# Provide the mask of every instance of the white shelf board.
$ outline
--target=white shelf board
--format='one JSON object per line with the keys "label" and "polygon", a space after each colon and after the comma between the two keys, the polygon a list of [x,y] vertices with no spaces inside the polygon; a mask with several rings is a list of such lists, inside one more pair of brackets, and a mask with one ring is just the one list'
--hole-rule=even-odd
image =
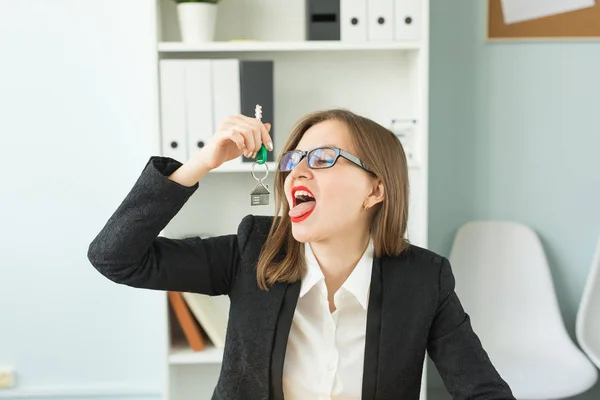
{"label": "white shelf board", "polygon": [[412,41],[364,42],[320,41],[217,41],[211,42],[192,44],[177,42],[159,42],[158,49],[162,53],[175,52],[250,52],[279,51],[283,52],[292,51],[345,51],[394,50],[418,50],[421,46],[420,42]]}
{"label": "white shelf board", "polygon": [[[244,172],[251,173],[253,163],[248,162],[246,163],[242,163],[235,161],[237,162],[228,162],[223,164],[214,170],[210,171],[210,173],[238,172]],[[265,169],[263,165],[257,165],[255,168],[255,173],[257,177],[262,178],[265,174]],[[276,167],[276,162],[267,162],[268,169],[269,175],[274,174]]]}
{"label": "white shelf board", "polygon": [[192,364],[218,364],[222,362],[223,356],[223,348],[217,348],[211,345],[207,345],[203,350],[195,352],[189,346],[181,345],[171,347],[169,355],[169,364],[173,365]]}

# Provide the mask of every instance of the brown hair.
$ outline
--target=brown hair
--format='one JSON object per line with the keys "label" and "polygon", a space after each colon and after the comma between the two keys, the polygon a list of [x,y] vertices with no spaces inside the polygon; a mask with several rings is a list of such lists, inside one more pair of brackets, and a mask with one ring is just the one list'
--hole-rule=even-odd
{"label": "brown hair", "polygon": [[[324,121],[333,120],[344,122],[350,133],[352,141],[357,152],[356,156],[383,182],[385,199],[377,205],[371,227],[371,236],[373,240],[375,257],[398,255],[410,245],[405,236],[407,227],[409,194],[408,171],[405,153],[399,140],[390,130],[371,120],[344,109],[332,109],[312,113],[307,115],[296,124],[282,149],[281,153],[295,149],[305,132],[312,126]],[[275,216],[266,241],[258,258],[257,277],[259,287],[264,290],[276,282],[294,282],[301,279],[305,269],[304,248],[303,243],[297,242],[292,235],[290,219],[288,215],[289,207],[284,190],[284,182],[287,173],[276,170],[274,179],[275,193]],[[279,256],[284,249],[283,258]],[[283,216],[278,218],[281,211]]]}

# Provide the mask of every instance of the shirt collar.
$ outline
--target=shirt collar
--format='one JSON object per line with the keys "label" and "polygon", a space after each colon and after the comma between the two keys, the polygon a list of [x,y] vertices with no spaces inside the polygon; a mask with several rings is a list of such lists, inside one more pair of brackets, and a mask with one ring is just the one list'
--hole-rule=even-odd
{"label": "shirt collar", "polygon": [[[367,309],[371,279],[373,260],[374,248],[372,240],[370,240],[366,249],[358,263],[350,275],[343,284],[342,288],[350,292],[359,302],[365,310]],[[323,274],[309,243],[304,243],[305,253],[305,257],[307,265],[306,273],[302,280],[301,284],[300,297],[302,297],[315,285],[324,278]]]}

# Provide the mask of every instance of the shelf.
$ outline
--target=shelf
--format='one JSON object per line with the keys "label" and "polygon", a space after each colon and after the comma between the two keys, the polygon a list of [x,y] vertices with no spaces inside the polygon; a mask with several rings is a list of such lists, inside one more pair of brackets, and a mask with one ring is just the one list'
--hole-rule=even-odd
{"label": "shelf", "polygon": [[223,348],[217,348],[211,345],[200,351],[196,352],[192,350],[189,346],[183,345],[177,345],[179,346],[172,347],[169,354],[169,364],[173,365],[192,364],[218,364],[222,362],[223,354]]}
{"label": "shelf", "polygon": [[226,41],[220,42],[211,42],[192,44],[177,42],[160,42],[158,46],[158,50],[164,53],[177,52],[258,52],[273,51],[277,52],[300,51],[354,51],[391,50],[418,50],[422,45],[418,42],[353,42],[331,41],[283,41],[279,42],[275,41]]}

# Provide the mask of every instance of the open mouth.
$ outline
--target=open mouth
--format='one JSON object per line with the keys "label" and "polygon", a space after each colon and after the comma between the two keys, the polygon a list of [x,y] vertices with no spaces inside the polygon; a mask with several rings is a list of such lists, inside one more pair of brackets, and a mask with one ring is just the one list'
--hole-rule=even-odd
{"label": "open mouth", "polygon": [[290,210],[289,215],[293,223],[294,222],[300,222],[304,220],[310,216],[314,210],[316,206],[316,201],[314,196],[311,191],[307,188],[303,186],[297,186],[292,189],[292,194],[293,206]]}

